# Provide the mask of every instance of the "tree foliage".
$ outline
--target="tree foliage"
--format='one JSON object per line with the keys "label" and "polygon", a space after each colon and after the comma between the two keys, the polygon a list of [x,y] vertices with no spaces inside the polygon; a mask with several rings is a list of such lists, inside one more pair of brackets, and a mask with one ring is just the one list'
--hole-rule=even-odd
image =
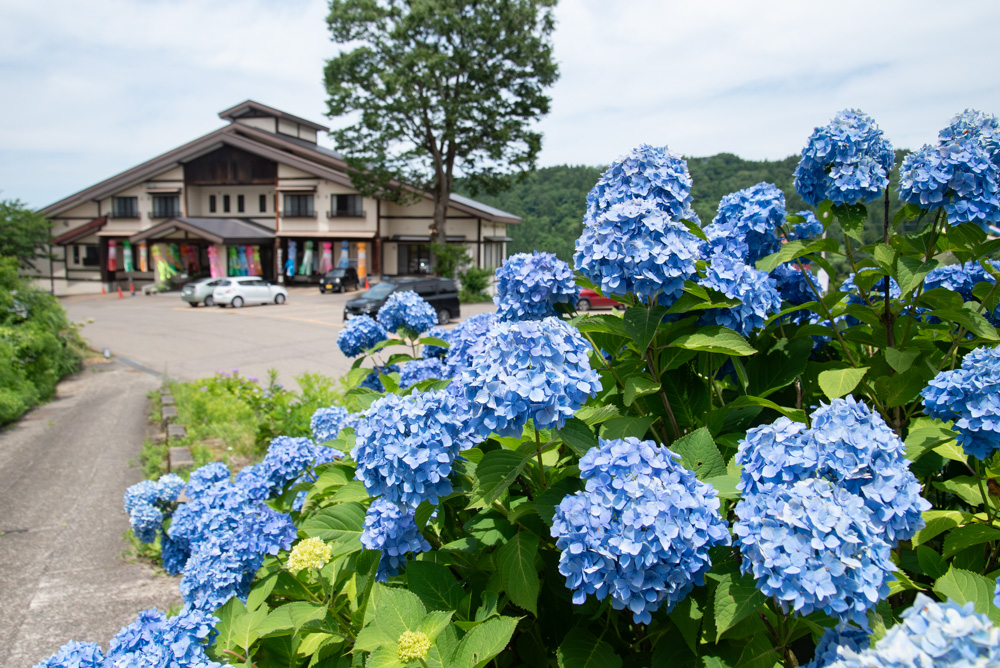
{"label": "tree foliage", "polygon": [[434,240],[445,238],[445,213],[456,173],[464,176],[472,188],[493,192],[510,184],[512,177],[534,167],[542,136],[530,126],[550,109],[545,89],[558,78],[549,37],[553,29],[552,0],[492,0],[481,2],[450,0],[332,0],[328,23],[334,41],[350,47],[326,63],[325,76],[330,116],[356,113],[355,123],[332,132],[337,145],[347,154],[357,187],[364,192],[400,198],[413,195],[408,186],[431,192],[434,203]]}
{"label": "tree foliage", "polygon": [[33,262],[38,256],[43,247],[47,245],[50,239],[50,221],[45,217],[32,211],[18,200],[0,200],[0,256],[14,257],[22,268],[34,268]]}

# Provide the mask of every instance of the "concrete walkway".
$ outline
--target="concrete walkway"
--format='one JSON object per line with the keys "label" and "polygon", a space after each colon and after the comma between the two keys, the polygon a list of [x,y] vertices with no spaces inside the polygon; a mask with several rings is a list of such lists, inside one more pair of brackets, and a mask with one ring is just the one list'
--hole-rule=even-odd
{"label": "concrete walkway", "polygon": [[122,557],[128,521],[121,504],[126,488],[143,478],[137,462],[146,427],[147,393],[158,386],[156,378],[116,362],[95,364],[59,385],[57,398],[0,433],[0,666],[7,668],[29,667],[49,656],[68,640],[98,642],[103,650],[119,628],[131,622],[138,611],[152,607],[163,609],[180,603],[176,579],[161,576],[144,564],[126,562]]}

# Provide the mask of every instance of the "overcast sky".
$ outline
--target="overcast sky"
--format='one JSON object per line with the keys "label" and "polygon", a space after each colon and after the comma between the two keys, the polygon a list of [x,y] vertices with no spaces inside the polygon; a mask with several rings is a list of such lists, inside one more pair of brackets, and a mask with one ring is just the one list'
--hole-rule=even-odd
{"label": "overcast sky", "polygon": [[[1000,114],[1000,2],[951,0],[787,2],[628,0],[561,0],[554,40],[562,77],[552,89],[552,113],[539,124],[546,137],[539,164],[605,164],[642,142],[665,146],[692,157],[727,151],[751,159],[778,159],[800,151],[813,128],[827,122],[840,108],[858,107],[874,117],[896,147],[915,148],[932,140],[953,114],[969,107]],[[0,198],[19,198],[34,207],[44,206],[222,126],[217,112],[249,98],[321,123],[335,123],[324,116],[323,64],[337,51],[325,28],[326,2],[319,0],[6,0],[0,3],[0,76],[4,94],[0,109]]]}

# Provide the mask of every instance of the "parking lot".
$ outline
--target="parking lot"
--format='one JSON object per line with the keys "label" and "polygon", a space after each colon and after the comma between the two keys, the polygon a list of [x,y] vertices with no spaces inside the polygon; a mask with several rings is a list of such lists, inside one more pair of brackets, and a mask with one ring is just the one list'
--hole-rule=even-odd
{"label": "parking lot", "polygon": [[[190,307],[175,293],[118,298],[117,294],[67,297],[61,300],[71,320],[84,323],[82,333],[95,350],[109,349],[111,353],[173,378],[191,381],[217,372],[238,370],[245,375],[265,379],[269,368],[278,369],[280,382],[287,386],[294,385],[293,377],[310,371],[338,377],[348,372],[353,360],[344,356],[336,346],[336,338],[343,326],[343,308],[347,300],[359,295],[360,291],[341,294],[321,294],[316,286],[290,288],[288,302],[282,305],[246,306],[240,309],[212,307]],[[462,317],[495,310],[491,303],[462,306]]]}

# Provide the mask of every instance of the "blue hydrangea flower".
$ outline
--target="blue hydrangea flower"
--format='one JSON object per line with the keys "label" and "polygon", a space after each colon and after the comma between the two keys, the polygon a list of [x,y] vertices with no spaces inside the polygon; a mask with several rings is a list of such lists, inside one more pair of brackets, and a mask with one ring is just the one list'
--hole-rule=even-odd
{"label": "blue hydrangea flower", "polygon": [[461,451],[471,448],[476,442],[465,414],[457,409],[456,400],[445,391],[430,391],[401,396],[390,394],[376,400],[364,414],[356,429],[356,442],[350,456],[357,462],[356,479],[361,480],[371,497],[381,496],[390,501],[415,507],[425,499],[437,504],[439,497],[452,493],[452,484],[448,477],[451,473],[453,461]]}
{"label": "blue hydrangea flower", "polygon": [[367,388],[377,392],[384,392],[385,388],[381,380],[381,376],[391,373],[399,373],[400,369],[398,365],[394,364],[389,364],[384,366],[380,366],[376,365],[373,369],[358,386],[360,387]]}
{"label": "blue hydrangea flower", "polygon": [[251,472],[242,472],[237,478],[237,483],[247,489],[251,498],[263,500],[280,494],[289,483],[293,482],[313,467],[342,457],[341,452],[326,446],[317,446],[310,438],[279,436],[272,440],[264,459],[258,464],[250,468]]}
{"label": "blue hydrangea flower", "polygon": [[137,539],[143,543],[150,543],[154,542],[162,526],[164,515],[162,511],[155,506],[147,504],[140,504],[135,506],[129,514],[129,519],[131,527]]}
{"label": "blue hydrangea flower", "polygon": [[698,222],[698,218],[691,205],[692,201],[691,191],[692,181],[685,160],[665,147],[661,148],[643,144],[611,164],[588,195],[587,202],[586,220],[593,220],[613,206],[636,198],[651,201],[671,219]]}
{"label": "blue hydrangea flower", "polygon": [[124,497],[124,504],[133,532],[138,540],[143,543],[151,543],[155,541],[165,518],[164,509],[169,511],[185,486],[183,479],[173,473],[162,476],[158,481],[144,480],[128,488]]}
{"label": "blue hydrangea flower", "polygon": [[348,357],[356,357],[388,337],[386,330],[374,319],[367,315],[360,315],[351,318],[338,336],[337,344],[341,351]]}
{"label": "blue hydrangea flower", "polygon": [[1000,349],[982,347],[974,350],[964,357],[960,368],[940,372],[921,392],[926,413],[931,417],[954,422],[952,429],[958,434],[957,441],[968,454],[983,460],[1000,448]]}
{"label": "blue hydrangea flower", "polygon": [[311,418],[310,425],[314,441],[318,443],[322,443],[336,439],[349,412],[344,408],[339,406],[329,406],[331,407],[317,409]]}
{"label": "blue hydrangea flower", "polygon": [[91,642],[84,642],[70,641],[61,647],[56,654],[36,664],[33,668],[104,668],[104,656],[99,645]]}
{"label": "blue hydrangea flower", "polygon": [[889,543],[911,539],[924,524],[921,513],[931,507],[920,495],[920,484],[910,470],[903,443],[878,414],[848,395],[821,405],[811,414],[811,428],[782,417],[773,423],[750,429],[739,445],[736,460],[743,467],[739,489],[747,495],[759,494],[775,485],[786,485],[810,478],[823,478],[861,498],[871,514],[870,519],[877,531],[884,532]]}
{"label": "blue hydrangea flower", "polygon": [[161,553],[162,567],[169,575],[173,576],[180,575],[190,555],[189,545],[184,541],[173,541],[165,531],[161,536]]}
{"label": "blue hydrangea flower", "polygon": [[[422,349],[422,355],[424,359],[428,359],[435,358],[443,360],[449,348],[429,344],[425,344]],[[426,337],[432,337],[440,339],[450,344],[451,340],[451,331],[441,327],[434,327],[425,334]]]}
{"label": "blue hydrangea flower", "polygon": [[487,334],[498,320],[497,315],[490,313],[485,313],[472,316],[468,318],[453,329],[449,340],[450,346],[445,357],[445,363],[449,377],[457,377],[470,366],[473,360],[484,348]]}
{"label": "blue hydrangea flower", "polygon": [[219,620],[212,615],[202,611],[185,608],[179,615],[169,619],[160,611],[153,609],[140,612],[134,622],[121,629],[111,640],[104,665],[117,667],[222,668],[222,664],[210,660],[205,649],[214,639],[215,627]]}
{"label": "blue hydrangea flower", "polygon": [[862,498],[824,478],[807,478],[791,484],[767,485],[743,496],[736,507],[737,521],[733,528],[743,557],[742,572],[752,572],[758,587],[766,596],[774,597],[785,612],[792,610],[803,616],[819,610],[842,621],[853,621],[867,628],[867,611],[888,595],[890,575],[896,568],[890,559],[891,549],[876,525]]}
{"label": "blue hydrangea flower", "polygon": [[890,181],[888,177],[894,163],[894,151],[872,118],[859,110],[843,110],[836,115],[830,124],[815,129],[801,155],[801,160],[795,171],[795,188],[805,202],[814,206],[829,198],[834,204],[855,204],[862,201],[869,202],[879,197]]}
{"label": "blue hydrangea flower", "polygon": [[707,310],[702,318],[703,323],[725,326],[743,335],[747,335],[763,327],[769,315],[777,313],[781,310],[781,297],[778,291],[776,282],[765,273],[726,255],[717,255],[712,257],[705,277],[698,281],[700,285],[719,291],[729,298],[740,300],[740,304],[733,307]]}
{"label": "blue hydrangea flower", "polygon": [[186,484],[182,478],[176,474],[172,473],[168,473],[160,477],[157,482],[159,486],[158,500],[162,503],[169,503],[177,500],[181,493],[184,489]]}
{"label": "blue hydrangea flower", "polygon": [[555,317],[537,321],[499,322],[489,331],[483,350],[462,374],[465,396],[470,405],[472,426],[476,433],[484,437],[492,432],[502,436],[520,436],[528,419],[532,419],[536,428],[561,428],[566,419],[572,416],[588,398],[595,395],[601,388],[600,377],[590,368],[589,355],[591,347],[575,329]]}
{"label": "blue hydrangea flower", "polygon": [[868,632],[854,625],[847,624],[827,629],[817,644],[813,659],[802,668],[825,668],[837,660],[841,656],[840,647],[857,652],[867,649],[870,643],[870,636]]}
{"label": "blue hydrangea flower", "polygon": [[497,283],[497,292],[493,300],[498,308],[498,316],[504,320],[535,320],[558,315],[554,305],[561,304],[576,305],[579,295],[572,271],[567,263],[560,260],[552,253],[536,251],[532,253],[518,253],[506,259],[496,271]]}
{"label": "blue hydrangea flower", "polygon": [[388,577],[398,575],[406,564],[406,554],[411,553],[415,554],[430,551],[431,546],[421,535],[416,525],[414,508],[401,504],[397,504],[382,497],[373,501],[367,511],[360,540],[365,549],[382,551],[376,579],[384,582]]}
{"label": "blue hydrangea flower", "polygon": [[840,648],[840,660],[829,664],[827,668],[910,668],[914,666],[939,668],[1000,665],[1000,630],[992,624],[987,616],[975,613],[973,602],[962,606],[952,601],[939,603],[922,594],[917,594],[914,604],[902,614],[902,622],[894,626],[872,647],[859,652],[849,647]]}
{"label": "blue hydrangea flower", "polygon": [[[817,300],[817,296],[807,279],[795,263],[785,263],[776,267],[768,276],[775,281],[775,286],[779,293],[781,300],[793,304],[803,304]],[[812,285],[822,293],[818,280],[812,278]]]}
{"label": "blue hydrangea flower", "polygon": [[405,332],[408,338],[412,338],[429,330],[438,323],[437,313],[433,307],[413,291],[396,291],[391,294],[385,303],[379,310],[377,316],[378,321],[388,332],[396,332],[402,328]]}
{"label": "blue hydrangea flower", "polygon": [[927,145],[906,157],[900,169],[899,196],[902,201],[915,204],[926,210],[943,208],[950,224],[973,222],[988,230],[990,224],[1000,223],[1000,167],[992,161],[989,153],[975,139],[963,139],[935,145]]}
{"label": "blue hydrangea flower", "polygon": [[218,482],[230,480],[230,472],[227,466],[221,462],[212,462],[196,469],[191,474],[184,491],[186,496],[190,499],[197,499],[212,485]]}
{"label": "blue hydrangea flower", "polygon": [[403,390],[423,380],[434,379],[443,380],[448,378],[448,374],[444,365],[438,358],[413,360],[403,365],[400,374],[400,386]]}
{"label": "blue hydrangea flower", "polygon": [[963,264],[944,265],[934,269],[925,277],[924,286],[925,291],[937,288],[943,288],[961,295],[964,301],[974,301],[973,289],[977,283],[984,282],[991,284],[996,283],[993,278],[979,262],[970,261]]}
{"label": "blue hydrangea flower", "polygon": [[565,497],[557,507],[550,532],[561,551],[559,565],[576,604],[582,604],[591,593],[601,600],[610,595],[614,609],[629,609],[636,623],[650,623],[652,613],[665,606],[668,612],[697,585],[704,585],[704,575],[711,566],[709,551],[714,546],[731,544],[727,526],[719,513],[719,501],[712,485],[696,480],[694,473],[678,464],[679,456],[655,442],[628,438],[599,441],[599,447],[591,449],[579,462],[581,479],[587,480],[585,490]]}
{"label": "blue hydrangea flower", "polygon": [[704,255],[724,255],[751,265],[758,260],[779,250],[781,245],[777,230],[786,220],[785,198],[783,192],[773,184],[763,182],[753,186],[724,196],[720,202],[718,212],[712,223],[703,229],[709,240]]}
{"label": "blue hydrangea flower", "polygon": [[792,229],[791,240],[803,240],[810,239],[821,236],[824,231],[822,223],[818,220],[813,212],[805,210],[794,213],[794,215],[804,218],[803,222],[795,224]]}
{"label": "blue hydrangea flower", "polygon": [[657,297],[662,304],[670,303],[681,294],[685,281],[696,276],[696,262],[700,257],[700,240],[683,224],[674,220],[654,200],[635,198],[613,204],[596,215],[585,218],[583,234],[577,239],[574,257],[575,267],[607,296],[636,295],[647,302]]}
{"label": "blue hydrangea flower", "polygon": [[944,144],[966,140],[973,140],[980,144],[994,163],[1000,165],[1000,121],[996,116],[971,109],[967,109],[954,117],[948,126],[939,132],[939,141]]}

